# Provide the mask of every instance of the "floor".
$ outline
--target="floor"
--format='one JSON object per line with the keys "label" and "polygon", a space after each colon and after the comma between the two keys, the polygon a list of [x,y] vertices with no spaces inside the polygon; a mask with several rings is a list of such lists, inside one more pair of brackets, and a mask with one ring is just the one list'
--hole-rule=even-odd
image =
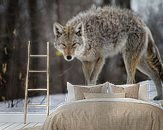
{"label": "floor", "polygon": [[39,126],[43,125],[43,123],[30,123],[30,122],[26,124],[21,123],[17,123],[11,122],[13,123],[9,122],[5,122],[7,123],[0,123],[0,130],[18,130],[24,128],[32,127]]}

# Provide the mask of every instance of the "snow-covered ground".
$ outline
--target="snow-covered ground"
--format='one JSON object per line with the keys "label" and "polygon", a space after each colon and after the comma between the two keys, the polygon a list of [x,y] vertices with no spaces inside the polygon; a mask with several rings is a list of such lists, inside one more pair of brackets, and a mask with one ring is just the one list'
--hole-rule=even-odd
{"label": "snow-covered ground", "polygon": [[[24,100],[22,99],[16,99],[18,100],[14,100],[14,107],[9,107],[9,102],[0,102],[0,112],[24,112]],[[65,96],[67,95],[63,94],[58,94],[54,95],[50,95],[50,110],[55,108],[60,104],[64,102],[65,102]],[[36,96],[38,97],[33,97],[29,98],[29,102],[32,103],[37,103],[42,104],[46,103],[46,96]],[[44,112],[46,111],[46,107],[29,107],[28,110],[28,112]]]}

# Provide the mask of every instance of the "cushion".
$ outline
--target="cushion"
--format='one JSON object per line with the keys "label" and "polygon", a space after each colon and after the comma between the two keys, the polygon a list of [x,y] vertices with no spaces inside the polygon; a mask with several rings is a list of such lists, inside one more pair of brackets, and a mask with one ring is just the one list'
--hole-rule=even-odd
{"label": "cushion", "polygon": [[151,80],[147,80],[145,81],[140,82],[137,84],[140,84],[139,92],[139,96],[138,99],[145,101],[152,101],[155,96],[157,96],[156,86],[155,85],[153,81]]}
{"label": "cushion", "polygon": [[163,100],[160,100],[160,104],[163,108]]}
{"label": "cushion", "polygon": [[99,93],[84,93],[84,97],[87,99],[98,98],[125,98],[125,93],[115,93],[111,94]]}
{"label": "cushion", "polygon": [[145,101],[146,101],[150,100],[149,93],[149,82],[148,81],[144,81],[139,83],[140,84],[139,93],[138,99]]}
{"label": "cushion", "polygon": [[85,93],[107,93],[109,85],[109,83],[107,82],[103,84],[95,85],[86,86],[82,85],[72,85],[71,83],[67,82],[67,88],[68,92],[66,101],[68,102],[72,101],[85,99],[84,94]]}
{"label": "cushion", "polygon": [[110,87],[111,85],[111,89],[113,93],[125,93],[125,97],[127,98],[131,98],[138,99],[139,89],[139,84],[133,84],[119,85],[115,85],[111,84]]}

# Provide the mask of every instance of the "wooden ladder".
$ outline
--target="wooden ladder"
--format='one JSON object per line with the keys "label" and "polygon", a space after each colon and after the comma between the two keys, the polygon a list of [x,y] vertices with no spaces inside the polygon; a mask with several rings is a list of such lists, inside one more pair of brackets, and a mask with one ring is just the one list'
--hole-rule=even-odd
{"label": "wooden ladder", "polygon": [[[30,49],[30,42],[29,40],[28,47],[28,56],[27,69],[26,80],[25,93],[24,108],[24,124],[26,124],[27,120],[27,116],[28,106],[41,107],[47,107],[47,117],[49,114],[49,42],[47,42],[47,54],[45,55],[32,55]],[[40,88],[30,89],[28,88],[29,82],[29,73],[46,73],[47,81],[47,88],[43,89],[45,88]],[[46,92],[47,96],[47,100],[46,104],[28,104],[28,92],[31,91],[46,91],[47,93]],[[46,70],[31,70],[29,67],[30,62],[30,58],[47,58],[47,63],[46,63],[47,65]]]}

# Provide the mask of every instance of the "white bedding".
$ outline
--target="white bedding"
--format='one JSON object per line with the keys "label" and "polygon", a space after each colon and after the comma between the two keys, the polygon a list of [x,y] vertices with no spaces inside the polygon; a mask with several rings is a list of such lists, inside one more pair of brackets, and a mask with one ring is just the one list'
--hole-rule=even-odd
{"label": "white bedding", "polygon": [[31,129],[27,129],[30,130],[162,130],[163,126],[163,108],[158,105],[154,103],[128,98],[95,98],[93,99],[87,99],[75,101],[67,103],[63,103],[54,110],[46,120],[43,126],[42,127],[38,127]]}
{"label": "white bedding", "polygon": [[162,130],[163,126],[162,121],[163,123],[163,108],[155,104],[148,102],[127,98],[115,98],[117,99],[109,98],[97,98],[95,99],[88,99],[80,100],[62,104],[48,117],[43,126],[43,130],[109,130],[107,129],[116,130]]}

